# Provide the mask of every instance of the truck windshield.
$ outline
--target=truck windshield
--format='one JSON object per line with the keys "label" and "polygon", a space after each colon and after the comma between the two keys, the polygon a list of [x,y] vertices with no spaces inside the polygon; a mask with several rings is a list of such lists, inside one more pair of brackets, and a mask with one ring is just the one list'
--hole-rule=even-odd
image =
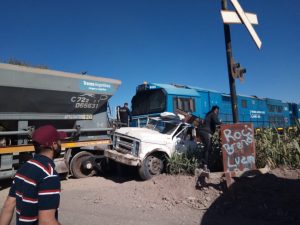
{"label": "truck windshield", "polygon": [[155,90],[150,90],[138,92],[137,93],[133,98],[132,101],[132,115],[134,116],[141,115],[145,115],[149,114],[158,113],[165,111],[166,105],[166,96],[162,89],[157,89]]}
{"label": "truck windshield", "polygon": [[149,129],[155,130],[163,134],[171,134],[175,131],[178,126],[179,123],[175,121],[163,121],[158,119],[154,119],[150,118],[146,126]]}

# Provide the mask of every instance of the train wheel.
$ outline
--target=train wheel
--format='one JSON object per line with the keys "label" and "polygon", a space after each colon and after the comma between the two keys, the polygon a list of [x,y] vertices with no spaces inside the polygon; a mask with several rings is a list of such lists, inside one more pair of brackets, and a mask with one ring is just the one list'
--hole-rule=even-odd
{"label": "train wheel", "polygon": [[94,155],[90,153],[85,151],[83,151],[78,153],[72,158],[70,165],[70,169],[72,174],[75,178],[81,178],[90,177],[94,175],[95,175],[96,172],[94,168],[92,163],[91,158]]}

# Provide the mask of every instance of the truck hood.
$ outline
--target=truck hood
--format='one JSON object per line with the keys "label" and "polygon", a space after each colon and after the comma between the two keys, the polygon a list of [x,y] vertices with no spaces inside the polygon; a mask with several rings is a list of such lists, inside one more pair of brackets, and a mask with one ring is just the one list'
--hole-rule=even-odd
{"label": "truck hood", "polygon": [[134,128],[125,127],[118,129],[114,132],[120,134],[127,136],[133,137],[133,138],[141,140],[143,142],[154,143],[163,145],[167,143],[167,140],[169,135],[159,133],[158,131],[153,130],[146,128]]}

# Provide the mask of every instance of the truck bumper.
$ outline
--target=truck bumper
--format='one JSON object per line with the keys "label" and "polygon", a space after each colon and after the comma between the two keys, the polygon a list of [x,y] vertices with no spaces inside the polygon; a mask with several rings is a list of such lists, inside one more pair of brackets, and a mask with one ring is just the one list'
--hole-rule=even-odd
{"label": "truck bumper", "polygon": [[117,150],[106,149],[104,152],[104,156],[113,160],[117,162],[131,166],[140,166],[141,164],[141,160],[138,158],[129,154],[125,154],[115,151]]}

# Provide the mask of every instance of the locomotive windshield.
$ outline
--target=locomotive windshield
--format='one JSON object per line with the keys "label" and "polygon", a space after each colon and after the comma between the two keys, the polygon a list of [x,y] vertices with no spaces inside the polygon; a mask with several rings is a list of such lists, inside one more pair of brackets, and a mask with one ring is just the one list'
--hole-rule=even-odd
{"label": "locomotive windshield", "polygon": [[162,89],[157,89],[155,90],[143,91],[139,92],[133,97],[132,102],[132,114],[133,116],[149,114],[158,113],[164,112],[166,107],[166,96]]}

